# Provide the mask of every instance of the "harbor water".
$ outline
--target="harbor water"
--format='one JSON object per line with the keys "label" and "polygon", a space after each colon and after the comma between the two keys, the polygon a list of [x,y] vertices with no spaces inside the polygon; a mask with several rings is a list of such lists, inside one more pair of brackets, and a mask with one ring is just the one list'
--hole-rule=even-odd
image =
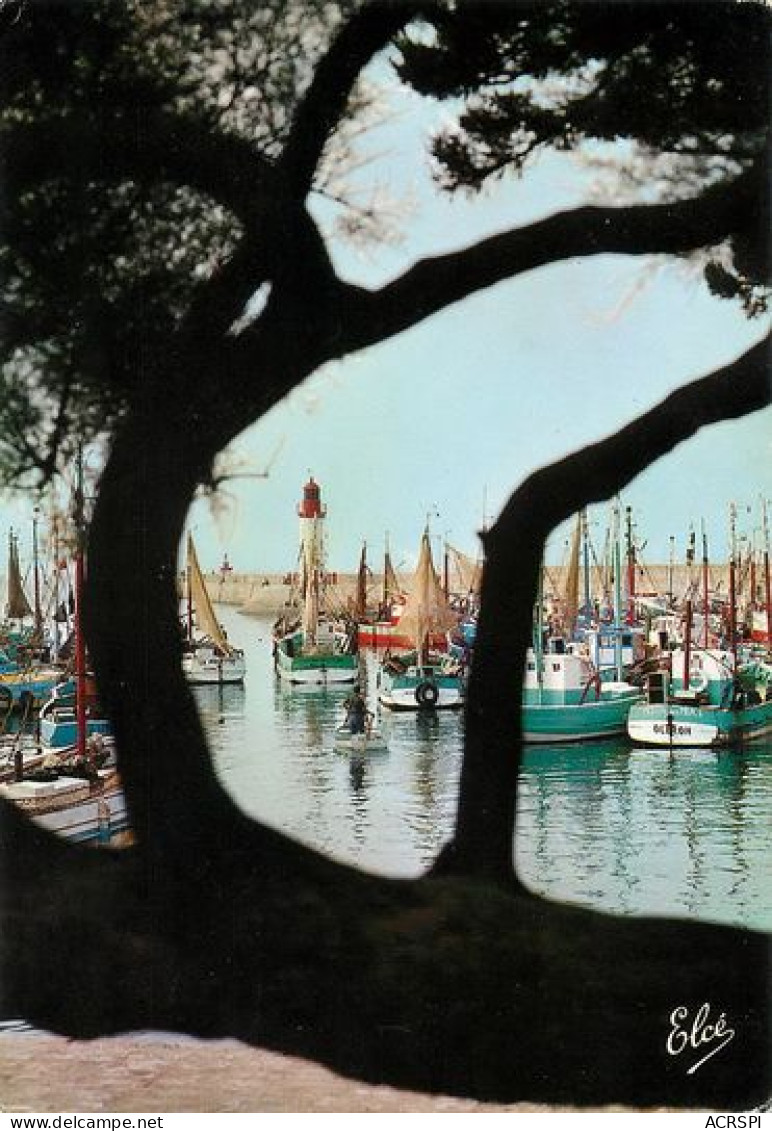
{"label": "harbor water", "polygon": [[[697,918],[772,931],[772,740],[724,751],[678,751],[638,749],[621,739],[603,742],[527,748],[520,779],[516,862],[521,879],[533,890],[548,897],[609,911]],[[378,713],[377,724],[388,738],[388,750],[365,757],[335,752],[333,731],[342,720],[346,690],[291,689],[273,674],[269,619],[240,615],[235,609],[218,606],[230,639],[246,651],[246,685],[194,689],[208,734],[218,777],[246,813],[336,859],[382,875],[405,877],[421,875],[452,833],[463,745],[462,716],[455,712],[424,715]],[[374,653],[364,655],[368,704],[375,711],[377,660]]]}

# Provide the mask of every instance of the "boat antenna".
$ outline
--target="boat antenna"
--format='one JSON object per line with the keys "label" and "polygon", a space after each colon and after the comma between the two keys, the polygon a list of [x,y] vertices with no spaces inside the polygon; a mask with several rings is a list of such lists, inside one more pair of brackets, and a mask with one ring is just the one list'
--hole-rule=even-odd
{"label": "boat antenna", "polygon": [[75,606],[76,704],[77,734],[77,756],[85,759],[86,737],[86,653],[83,623],[83,600],[85,575],[84,486],[83,453],[82,442],[78,442],[76,458],[76,483],[74,501],[76,535]]}
{"label": "boat antenna", "polygon": [[707,536],[704,519],[701,520],[702,548],[702,569],[703,591],[703,613],[704,617],[703,636],[703,647],[707,650],[709,646],[709,618],[710,614],[709,593],[709,568],[708,545]]}
{"label": "boat antenna", "polygon": [[761,504],[762,516],[764,575],[766,617],[767,639],[767,646],[772,648],[772,587],[770,577],[770,543],[767,504],[767,499],[762,498]]}

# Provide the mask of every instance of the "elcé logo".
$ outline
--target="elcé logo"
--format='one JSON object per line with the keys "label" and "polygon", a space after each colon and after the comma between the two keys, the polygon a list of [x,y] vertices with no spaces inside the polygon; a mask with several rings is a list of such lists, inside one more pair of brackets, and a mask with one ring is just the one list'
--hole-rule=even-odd
{"label": "elc\u00e9 logo", "polygon": [[721,1013],[715,1023],[710,1020],[711,1005],[707,1002],[702,1004],[691,1021],[688,1007],[682,1005],[675,1008],[669,1018],[671,1029],[666,1042],[666,1048],[669,1055],[676,1057],[687,1051],[698,1052],[703,1051],[710,1047],[701,1058],[687,1069],[687,1075],[691,1075],[727,1045],[735,1037],[735,1031],[728,1027],[725,1014]]}

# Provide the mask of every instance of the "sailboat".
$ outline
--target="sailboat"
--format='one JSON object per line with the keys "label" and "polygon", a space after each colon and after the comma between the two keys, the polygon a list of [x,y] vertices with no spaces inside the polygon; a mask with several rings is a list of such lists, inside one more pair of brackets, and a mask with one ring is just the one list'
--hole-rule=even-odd
{"label": "sailboat", "polygon": [[182,664],[184,674],[190,684],[238,684],[244,681],[246,670],[244,653],[230,644],[216,616],[206,588],[192,537],[189,533],[187,543],[187,560],[186,569],[187,629]]}
{"label": "sailboat", "polygon": [[357,625],[358,643],[362,646],[387,647],[410,647],[411,641],[403,636],[398,627],[405,601],[403,591],[391,559],[387,535],[384,557],[382,590],[376,615],[367,618],[364,614],[359,616]]}
{"label": "sailboat", "polygon": [[[0,650],[0,688],[4,688],[10,695],[15,706],[19,707],[30,702],[37,707],[50,695],[62,674],[59,669],[46,665],[42,665],[34,659],[34,650],[31,646],[35,635],[35,625],[39,625],[39,611],[33,612],[23,588],[19,563],[17,537],[11,531],[9,540],[6,617],[9,622],[17,621],[20,625],[17,631],[7,630],[7,648]],[[34,619],[32,628],[25,631],[22,625],[27,616]]]}
{"label": "sailboat", "polygon": [[381,666],[378,677],[379,701],[384,706],[395,711],[412,711],[432,709],[450,709],[462,707],[464,698],[464,682],[462,664],[450,655],[430,652],[430,638],[437,633],[444,639],[447,633],[457,622],[457,616],[450,607],[436,573],[433,561],[428,530],[425,530],[421,540],[419,558],[410,592],[399,623],[400,635],[413,639],[414,650],[409,654],[387,656]]}
{"label": "sailboat", "polygon": [[300,523],[301,595],[303,608],[301,623],[288,626],[283,620],[277,623],[274,645],[275,668],[280,678],[292,684],[319,685],[355,683],[359,675],[359,662],[355,634],[328,614],[326,607],[326,581],[323,532],[326,509],[322,504],[319,484],[311,477],[304,487],[304,497],[298,508]]}

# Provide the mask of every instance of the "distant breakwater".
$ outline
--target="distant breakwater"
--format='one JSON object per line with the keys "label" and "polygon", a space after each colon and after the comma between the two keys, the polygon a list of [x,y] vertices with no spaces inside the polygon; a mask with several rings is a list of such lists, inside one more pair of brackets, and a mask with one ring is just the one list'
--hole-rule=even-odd
{"label": "distant breakwater", "polygon": [[[212,571],[204,576],[211,600],[240,608],[245,614],[266,615],[278,613],[293,597],[292,587],[288,580],[289,574],[228,572]],[[702,568],[699,563],[690,569],[684,565],[666,565],[640,566],[636,568],[636,592],[640,594],[667,594],[671,587],[675,598],[683,596],[691,583],[698,601],[702,591]],[[336,580],[335,589],[339,604],[344,606],[353,601],[356,587],[356,575],[351,573],[333,575]],[[729,567],[724,564],[709,565],[709,587],[712,595],[727,595]],[[567,570],[566,566],[547,566],[545,590],[551,596],[559,595],[565,589]],[[368,589],[376,602],[382,586],[382,576],[373,573],[368,580]],[[599,590],[598,573],[592,570],[592,594],[597,597]],[[741,590],[748,592],[749,576],[740,572]],[[757,571],[757,587],[763,584],[761,571]],[[626,584],[626,567],[623,566],[623,590]],[[456,590],[451,579],[451,591]]]}

